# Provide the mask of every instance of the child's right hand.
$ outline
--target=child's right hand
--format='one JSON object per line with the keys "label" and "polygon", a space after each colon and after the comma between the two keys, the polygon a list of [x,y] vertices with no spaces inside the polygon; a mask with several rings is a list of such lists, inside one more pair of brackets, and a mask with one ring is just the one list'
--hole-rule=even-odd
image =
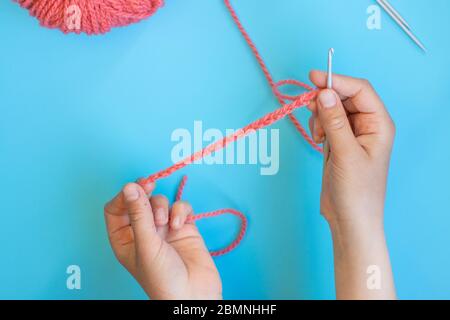
{"label": "child's right hand", "polygon": [[[309,109],[314,113],[309,122],[315,142],[320,143],[326,139],[321,200],[321,212],[329,223],[333,237],[337,299],[395,299],[396,297],[390,261],[384,234],[383,219],[387,177],[395,130],[393,122],[382,102],[370,84],[365,80],[335,75],[333,79],[333,90],[325,89],[320,91],[317,99],[310,104]],[[310,75],[311,81],[319,88],[326,88],[326,73],[314,71]]]}
{"label": "child's right hand", "polygon": [[[387,175],[395,131],[394,124],[384,105],[368,81],[349,77],[334,75],[333,80],[333,90],[326,89],[321,90],[318,97],[309,107],[313,114],[310,120],[310,126],[313,138],[318,143],[323,142],[326,137],[330,152],[325,154],[322,192],[321,199],[321,211],[329,223],[334,224],[342,222],[363,223],[381,223],[383,214]],[[323,89],[326,85],[326,73],[314,71],[310,75],[311,81],[318,87]]]}

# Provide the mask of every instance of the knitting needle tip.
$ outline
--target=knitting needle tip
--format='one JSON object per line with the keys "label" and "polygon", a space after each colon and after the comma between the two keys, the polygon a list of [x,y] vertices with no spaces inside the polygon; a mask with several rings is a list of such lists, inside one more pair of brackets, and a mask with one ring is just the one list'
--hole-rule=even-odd
{"label": "knitting needle tip", "polygon": [[423,44],[417,37],[413,32],[411,28],[406,21],[393,7],[387,0],[377,0],[377,2],[386,12],[400,27],[410,38],[424,53],[428,53],[424,45]]}

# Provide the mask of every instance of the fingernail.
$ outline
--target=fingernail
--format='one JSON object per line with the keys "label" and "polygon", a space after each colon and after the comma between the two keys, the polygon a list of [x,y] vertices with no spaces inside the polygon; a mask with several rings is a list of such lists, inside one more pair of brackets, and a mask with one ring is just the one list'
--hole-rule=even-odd
{"label": "fingernail", "polygon": [[329,90],[325,90],[321,92],[319,96],[319,100],[321,104],[324,108],[331,108],[337,105],[336,95],[331,91]]}
{"label": "fingernail", "polygon": [[172,223],[173,227],[178,228],[180,225],[180,219],[179,217],[175,217]]}
{"label": "fingernail", "polygon": [[162,208],[158,208],[155,213],[155,218],[158,222],[165,223],[167,219],[167,216],[165,210]]}
{"label": "fingernail", "polygon": [[123,191],[124,196],[127,201],[134,201],[138,199],[139,197],[139,191],[137,186],[132,184],[130,185],[128,185]]}

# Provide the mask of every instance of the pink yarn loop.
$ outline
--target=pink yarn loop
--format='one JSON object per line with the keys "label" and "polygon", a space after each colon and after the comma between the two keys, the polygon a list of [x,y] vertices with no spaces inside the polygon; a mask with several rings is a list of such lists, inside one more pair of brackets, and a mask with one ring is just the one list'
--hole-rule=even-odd
{"label": "pink yarn loop", "polygon": [[[280,103],[281,107],[253,122],[232,134],[224,138],[209,145],[205,148],[189,156],[177,163],[146,178],[140,181],[143,185],[160,179],[168,176],[192,163],[209,155],[246,136],[251,133],[268,126],[288,116],[291,121],[302,136],[316,151],[323,152],[322,148],[314,142],[300,123],[292,113],[297,109],[306,105],[317,96],[317,91],[308,85],[296,80],[283,80],[276,83],[273,79],[266,65],[259,52],[244,28],[231,5],[229,0],[224,1],[234,21],[247,43],[251,49],[276,97]],[[218,251],[211,252],[211,255],[216,256],[224,254],[236,248],[245,235],[247,224],[247,218],[240,212],[233,209],[223,209],[219,210],[192,216],[189,221],[195,221],[224,214],[232,214],[239,217],[242,221],[241,228],[237,238],[227,247]],[[293,85],[308,90],[308,92],[294,96],[282,94],[279,88],[286,85]],[[180,184],[176,198],[180,200],[187,177],[184,177]],[[291,101],[289,104],[285,101]]]}
{"label": "pink yarn loop", "polygon": [[282,80],[276,83],[274,86],[275,95],[279,98],[283,100],[294,101],[300,98],[302,96],[300,95],[295,95],[293,96],[284,94],[283,95],[279,89],[283,86],[290,85],[296,86],[309,91],[315,90],[312,87],[306,84],[296,80],[289,79],[287,80]]}
{"label": "pink yarn loop", "polygon": [[[229,208],[221,209],[209,212],[192,215],[188,217],[187,222],[194,222],[202,219],[216,217],[221,215],[230,214],[238,217],[241,221],[241,225],[240,230],[236,239],[231,242],[231,244],[222,249],[210,252],[211,256],[215,257],[223,255],[231,251],[239,245],[245,235],[248,223],[246,218],[244,214],[239,211]],[[187,181],[187,176],[184,176],[181,181],[178,189],[176,197],[176,201],[181,200],[183,191]]]}
{"label": "pink yarn loop", "polygon": [[[14,0],[29,11],[31,15],[36,17],[44,27],[57,28],[66,33],[102,34],[109,31],[114,27],[125,26],[139,21],[152,15],[164,4],[164,0]],[[252,51],[281,107],[244,127],[233,134],[214,143],[173,165],[144,179],[140,182],[142,185],[168,176],[190,164],[215,152],[259,129],[266,127],[287,116],[301,135],[316,151],[323,152],[322,148],[314,142],[297,119],[292,113],[297,109],[308,104],[318,94],[311,87],[297,80],[283,80],[278,82],[274,81],[261,55],[240,21],[229,0],[223,0],[237,27]],[[242,222],[238,236],[230,245],[223,249],[211,252],[211,256],[218,256],[233,250],[241,241],[245,234],[247,226],[247,218],[240,212],[233,209],[222,209],[205,213],[189,217],[188,221],[193,222],[205,218],[214,217],[225,214],[231,214],[240,218]],[[293,85],[307,90],[308,92],[293,96],[281,93],[280,88],[286,85]],[[176,198],[180,201],[187,177],[184,177],[180,184]]]}
{"label": "pink yarn loop", "polygon": [[125,26],[139,21],[152,15],[164,4],[164,0],[14,0],[29,11],[31,15],[37,18],[42,26],[50,28],[57,28],[66,33],[104,34],[115,27]]}

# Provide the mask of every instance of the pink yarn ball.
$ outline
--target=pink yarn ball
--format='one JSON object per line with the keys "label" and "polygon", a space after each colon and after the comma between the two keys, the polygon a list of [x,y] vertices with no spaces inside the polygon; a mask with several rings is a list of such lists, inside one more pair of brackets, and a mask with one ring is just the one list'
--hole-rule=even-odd
{"label": "pink yarn ball", "polygon": [[152,15],[160,7],[164,4],[164,0],[15,0],[23,7],[29,10],[30,14],[38,19],[41,25],[50,28],[57,28],[66,33],[71,33],[102,34],[108,32],[114,27],[125,26],[139,21]]}

